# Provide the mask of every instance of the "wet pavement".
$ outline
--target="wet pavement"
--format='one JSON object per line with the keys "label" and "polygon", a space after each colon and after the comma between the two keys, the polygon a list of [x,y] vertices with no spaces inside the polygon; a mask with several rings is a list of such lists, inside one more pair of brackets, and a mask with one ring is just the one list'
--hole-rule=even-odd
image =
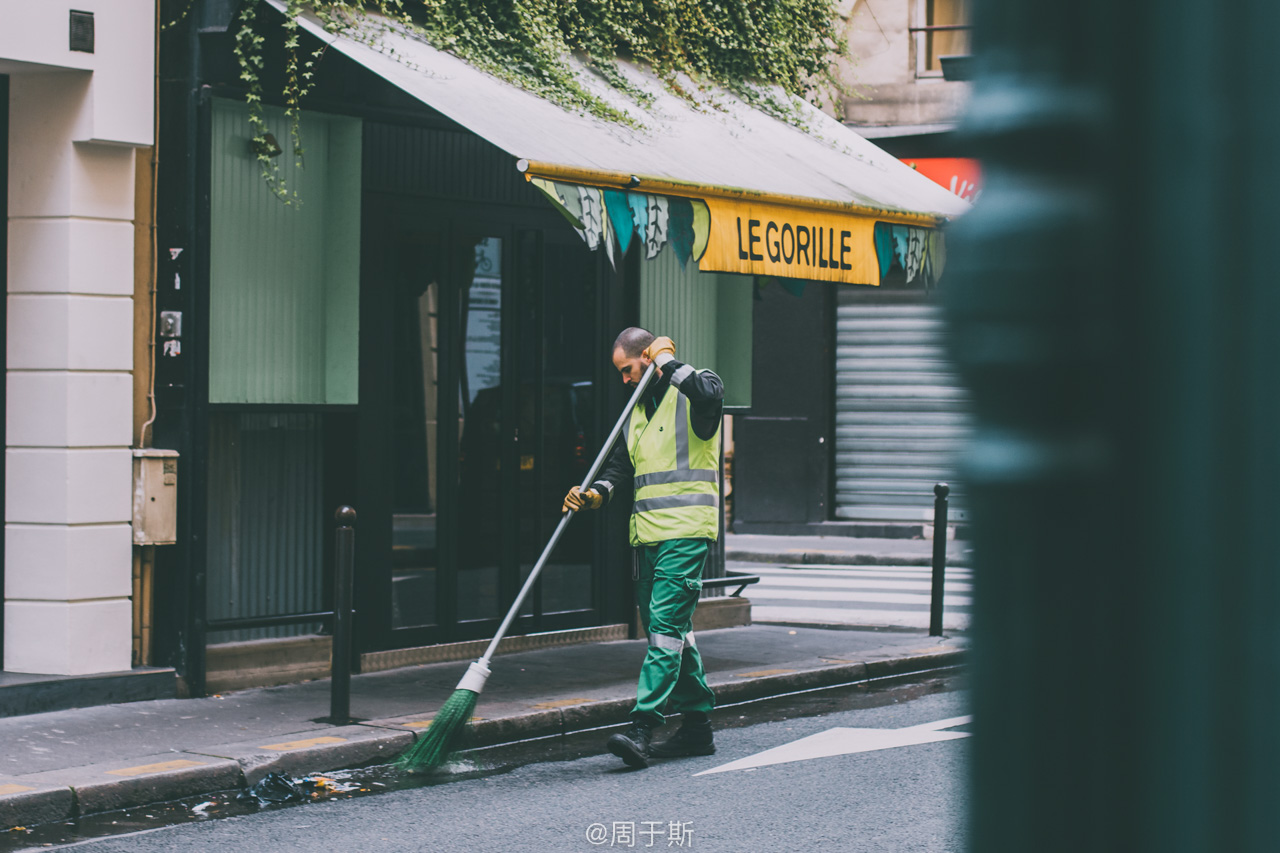
{"label": "wet pavement", "polygon": [[[171,826],[222,819],[480,779],[506,774],[531,764],[569,762],[600,754],[606,734],[618,727],[608,726],[462,751],[441,769],[425,773],[408,773],[388,763],[360,768],[292,776],[271,773],[253,786],[228,789],[162,803],[103,812],[40,825],[16,827],[0,834],[0,852],[40,849],[115,837],[137,836]],[[712,714],[717,730],[722,733],[772,722],[781,722],[907,703],[925,696],[964,689],[965,679],[961,666],[952,666],[928,673],[879,677],[851,685],[816,688],[722,705]]]}
{"label": "wet pavement", "polygon": [[[386,763],[424,733],[435,710],[450,696],[467,665],[466,661],[413,667],[355,676],[352,685],[352,713],[363,722],[335,727],[315,721],[328,713],[328,681],[251,690],[200,699],[142,702],[0,719],[0,827],[42,825],[191,797],[213,800],[211,793],[251,786],[273,772],[293,777]],[[964,637],[930,638],[922,632],[863,631],[755,625],[702,632],[697,637],[719,705],[822,687],[953,666],[963,661]],[[492,676],[477,706],[474,730],[478,746],[508,743],[623,723],[634,698],[635,678],[647,644],[642,639],[540,649],[495,657]]]}

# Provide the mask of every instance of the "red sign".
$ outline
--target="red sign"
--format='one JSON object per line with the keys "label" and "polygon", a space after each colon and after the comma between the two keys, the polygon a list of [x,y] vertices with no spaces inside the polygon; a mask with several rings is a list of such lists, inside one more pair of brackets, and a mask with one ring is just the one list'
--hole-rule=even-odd
{"label": "red sign", "polygon": [[916,158],[902,160],[907,164],[929,178],[967,201],[975,202],[981,191],[981,170],[978,160],[959,158]]}

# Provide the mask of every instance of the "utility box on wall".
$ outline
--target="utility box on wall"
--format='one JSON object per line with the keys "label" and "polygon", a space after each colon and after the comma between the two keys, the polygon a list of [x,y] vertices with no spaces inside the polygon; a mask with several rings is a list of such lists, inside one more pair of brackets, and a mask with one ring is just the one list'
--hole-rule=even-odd
{"label": "utility box on wall", "polygon": [[177,492],[177,466],[179,454],[173,450],[146,448],[134,450],[133,541],[135,545],[155,545],[174,544],[176,540]]}

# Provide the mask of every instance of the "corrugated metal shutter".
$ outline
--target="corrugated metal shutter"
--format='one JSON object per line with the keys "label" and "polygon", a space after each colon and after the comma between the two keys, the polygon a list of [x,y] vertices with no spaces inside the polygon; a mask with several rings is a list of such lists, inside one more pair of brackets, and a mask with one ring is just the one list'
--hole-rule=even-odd
{"label": "corrugated metal shutter", "polygon": [[949,520],[964,521],[964,488],[954,480],[954,458],[968,434],[968,400],[943,350],[944,329],[939,307],[924,301],[869,301],[865,290],[840,287],[837,295],[835,514],[841,520],[920,523],[932,520],[933,486],[943,480],[952,487]]}
{"label": "corrugated metal shutter", "polygon": [[[315,612],[324,609],[324,579],[323,439],[322,416],[311,413],[219,413],[211,415],[209,442],[209,507],[207,565],[207,616],[210,621]],[[322,626],[313,624],[209,632],[208,643],[215,643],[303,635],[317,632]]]}

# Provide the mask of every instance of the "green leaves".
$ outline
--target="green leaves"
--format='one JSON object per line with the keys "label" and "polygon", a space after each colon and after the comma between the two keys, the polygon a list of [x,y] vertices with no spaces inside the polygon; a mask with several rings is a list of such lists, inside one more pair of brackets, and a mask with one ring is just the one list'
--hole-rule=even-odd
{"label": "green leaves", "polygon": [[673,75],[682,72],[695,80],[718,83],[740,94],[761,84],[776,85],[792,95],[816,99],[831,81],[825,71],[845,46],[832,0],[408,0],[409,13],[422,35],[435,46],[454,53],[480,68],[565,106],[629,124],[635,121],[582,88],[565,60],[572,53],[584,54],[603,79],[644,106],[652,97],[630,84],[615,63],[620,56],[649,64],[677,91]]}
{"label": "green leaves", "polygon": [[[451,52],[480,69],[560,105],[626,125],[638,125],[634,117],[596,96],[581,84],[567,59],[575,53],[584,56],[603,81],[645,107],[654,97],[631,83],[616,64],[619,57],[649,64],[672,92],[691,101],[696,98],[677,82],[677,75],[686,75],[698,85],[719,84],[753,105],[794,124],[798,122],[795,104],[765,92],[774,85],[789,95],[818,103],[825,97],[838,104],[832,61],[847,50],[833,0],[310,0],[288,0],[283,46],[286,58],[284,100],[291,127],[294,157],[301,166],[302,146],[298,128],[300,104],[314,82],[314,67],[323,55],[324,46],[304,55],[296,18],[309,9],[327,30],[367,41],[368,12],[375,12],[399,27],[410,29],[434,47]],[[263,37],[257,31],[259,0],[243,0],[234,50],[245,82],[255,149],[262,150],[267,133],[262,104]],[[275,158],[260,156],[264,181],[285,204],[297,201],[284,182]]]}

